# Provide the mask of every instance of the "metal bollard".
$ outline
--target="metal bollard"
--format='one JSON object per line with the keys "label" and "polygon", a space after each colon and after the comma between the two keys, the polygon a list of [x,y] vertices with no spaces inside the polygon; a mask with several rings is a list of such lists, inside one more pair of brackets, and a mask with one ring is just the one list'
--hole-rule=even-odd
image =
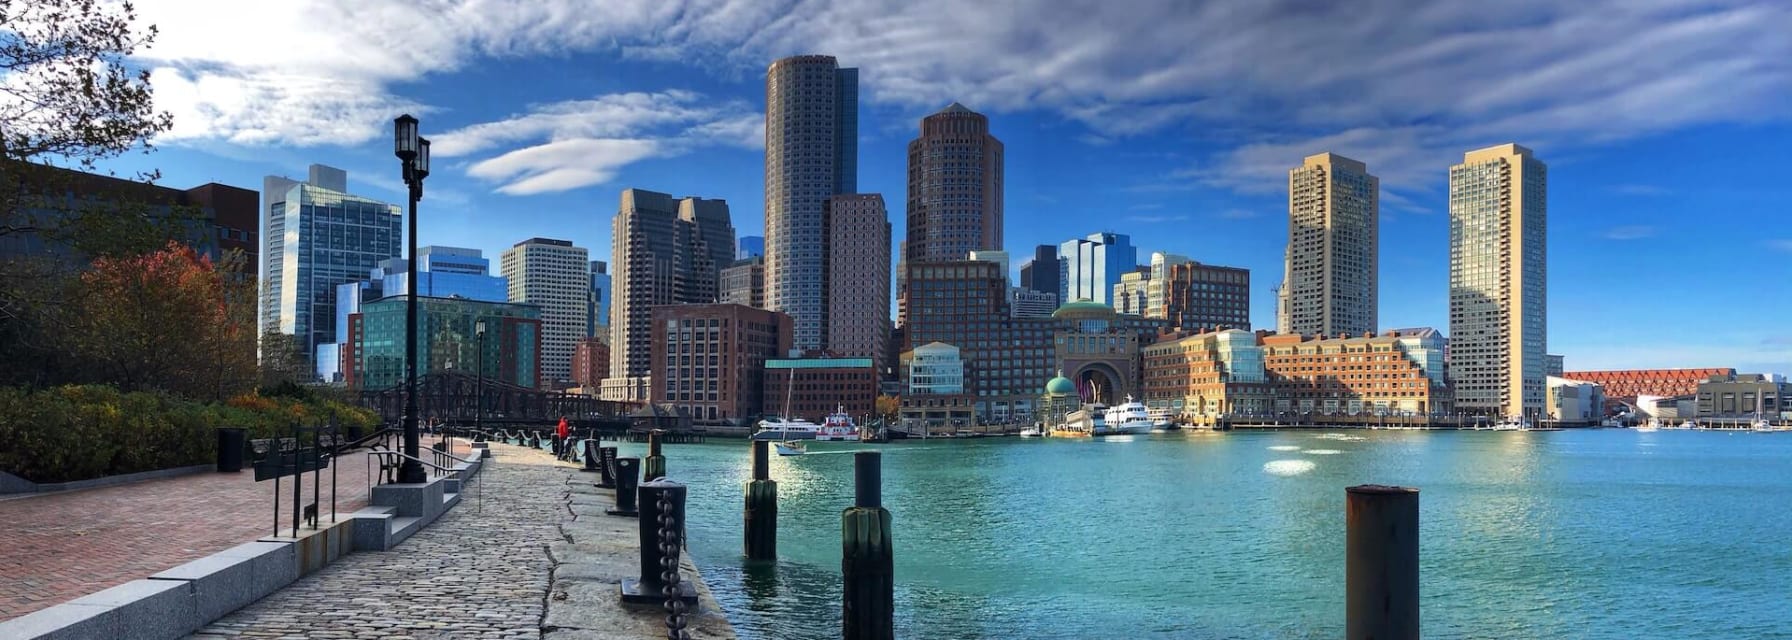
{"label": "metal bollard", "polygon": [[776,558],[777,520],[778,511],[776,482],[769,479],[768,457],[769,441],[758,440],[751,443],[752,479],[746,484],[744,509],[745,551],[748,560],[771,560]]}
{"label": "metal bollard", "polygon": [[[676,559],[676,546],[669,553],[666,544],[668,538],[682,546],[683,521],[687,490],[682,483],[661,479],[639,485],[639,578],[623,578],[620,594],[624,603],[663,604],[667,599],[663,588],[672,582],[666,574],[668,569],[662,560],[670,556]],[[677,579],[678,598],[693,606],[698,601],[694,583]]]}
{"label": "metal bollard", "polygon": [[855,457],[855,502],[842,513],[842,570],[843,576],[842,631],[844,640],[893,640],[893,555],[890,512],[881,506],[881,454],[877,452],[856,452]]}
{"label": "metal bollard", "polygon": [[617,447],[603,447],[599,446],[599,466],[600,478],[596,488],[615,488]]}
{"label": "metal bollard", "polygon": [[1351,640],[1417,640],[1420,636],[1419,595],[1419,489],[1378,485],[1361,485],[1346,488],[1347,539],[1346,544],[1346,639]]}
{"label": "metal bollard", "polygon": [[598,460],[599,456],[598,447],[598,441],[589,438],[582,441],[583,449],[583,466],[579,471],[586,472],[594,472],[599,471]]}
{"label": "metal bollard", "polygon": [[606,510],[606,514],[627,517],[637,517],[638,513],[636,501],[636,493],[639,480],[639,458],[619,458],[614,461],[617,473],[615,495],[615,507]]}
{"label": "metal bollard", "polygon": [[666,461],[662,451],[662,444],[663,430],[655,429],[648,433],[648,442],[649,452],[643,463],[643,477],[650,481],[667,477]]}

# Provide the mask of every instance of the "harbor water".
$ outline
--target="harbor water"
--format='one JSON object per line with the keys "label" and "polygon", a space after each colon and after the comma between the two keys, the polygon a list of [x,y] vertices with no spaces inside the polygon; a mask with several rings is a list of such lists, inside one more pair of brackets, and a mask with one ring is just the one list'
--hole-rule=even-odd
{"label": "harbor water", "polygon": [[[839,633],[840,511],[852,502],[852,450],[884,451],[884,500],[894,520],[898,636],[910,638],[1340,638],[1344,608],[1344,488],[1357,483],[1401,484],[1421,488],[1422,626],[1426,638],[1792,638],[1792,434],[1608,430],[1538,432],[1300,431],[1162,434],[1093,440],[993,438],[884,444],[810,443],[810,454],[771,460],[780,495],[779,558],[774,565],[751,565],[742,557],[742,488],[749,475],[748,445],[742,440],[667,446],[670,474],[689,485],[689,549],[743,639],[837,638]],[[643,445],[623,444],[624,455],[640,453]]]}

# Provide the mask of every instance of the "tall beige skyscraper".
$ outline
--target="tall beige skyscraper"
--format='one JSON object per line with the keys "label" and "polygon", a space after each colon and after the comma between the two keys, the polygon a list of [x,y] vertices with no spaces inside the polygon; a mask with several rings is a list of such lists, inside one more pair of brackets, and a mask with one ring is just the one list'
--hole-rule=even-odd
{"label": "tall beige skyscraper", "polygon": [[929,262],[963,260],[970,251],[1003,250],[1004,146],[989,131],[988,118],[955,102],[922,119],[920,135],[908,143],[908,181],[907,232],[903,254],[904,261]]}
{"label": "tall beige skyscraper", "polygon": [[1458,409],[1500,417],[1525,416],[1537,421],[1544,409],[1547,356],[1547,168],[1528,149],[1511,143],[1467,152],[1462,163],[1449,168],[1450,247],[1450,358],[1448,367]]}
{"label": "tall beige skyscraper", "polygon": [[765,220],[765,296],[768,309],[784,312],[793,318],[795,349],[823,349],[828,335],[827,301],[829,233],[824,209],[829,196],[856,193],[857,115],[857,69],[839,67],[833,56],[808,55],[779,59],[769,67],[766,80]]}
{"label": "tall beige skyscraper", "polygon": [[668,194],[638,189],[623,190],[618,211],[612,222],[612,307],[609,369],[611,377],[642,377],[651,375],[652,306],[674,304],[706,304],[716,302],[720,295],[720,269],[733,263],[735,236],[727,202],[719,199],[675,198]]}
{"label": "tall beige skyscraper", "polygon": [[1289,171],[1289,242],[1285,251],[1285,278],[1278,292],[1278,333],[1290,333],[1358,336],[1378,329],[1378,266],[1379,180],[1361,162],[1328,152],[1305,157],[1302,165]]}
{"label": "tall beige skyscraper", "polygon": [[586,336],[588,320],[587,305],[591,280],[587,249],[573,246],[570,241],[544,238],[532,238],[515,245],[501,254],[501,273],[508,281],[508,298],[510,302],[540,306],[542,323],[540,377],[544,386],[571,381],[572,361],[577,341]]}
{"label": "tall beige skyscraper", "polygon": [[828,350],[849,357],[871,357],[882,369],[890,332],[890,289],[891,229],[884,200],[880,194],[836,195],[829,199],[830,252],[828,309],[829,321]]}

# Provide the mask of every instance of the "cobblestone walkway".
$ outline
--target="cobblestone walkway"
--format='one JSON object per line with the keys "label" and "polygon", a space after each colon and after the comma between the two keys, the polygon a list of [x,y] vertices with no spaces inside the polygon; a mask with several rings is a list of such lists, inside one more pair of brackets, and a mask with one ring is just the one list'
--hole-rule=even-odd
{"label": "cobblestone walkway", "polygon": [[[233,474],[205,473],[85,490],[0,499],[0,620],[5,620],[150,575],[273,533],[273,481],[255,482],[251,470]],[[365,505],[367,486],[365,454],[346,455],[337,467],[337,512],[345,515]],[[281,481],[283,524],[289,523],[291,478]],[[328,517],[330,472],[324,471],[323,516]],[[311,501],[311,478],[305,478],[303,501]]]}
{"label": "cobblestone walkway", "polygon": [[539,638],[552,565],[547,550],[549,544],[563,541],[559,526],[566,518],[569,466],[556,466],[549,453],[494,444],[495,464],[485,469],[458,506],[389,552],[356,552],[274,594],[201,630],[192,638],[410,638],[418,640],[449,638]]}

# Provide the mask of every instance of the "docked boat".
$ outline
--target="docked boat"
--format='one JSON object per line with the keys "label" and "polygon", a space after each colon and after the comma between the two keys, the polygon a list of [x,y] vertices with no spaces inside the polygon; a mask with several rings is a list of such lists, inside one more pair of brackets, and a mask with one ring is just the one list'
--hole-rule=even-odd
{"label": "docked boat", "polygon": [[1036,437],[1040,437],[1044,435],[1044,431],[1042,427],[1036,424],[1035,426],[1023,429],[1018,433],[1019,436],[1025,438]]}
{"label": "docked boat", "polygon": [[1103,422],[1095,427],[1093,436],[1142,434],[1150,432],[1153,424],[1148,411],[1143,404],[1134,400],[1131,396],[1127,396],[1125,402],[1106,409]]}
{"label": "docked boat", "polygon": [[1147,412],[1151,422],[1151,429],[1153,432],[1174,430],[1179,427],[1174,421],[1174,417],[1170,408],[1166,407],[1150,408]]}
{"label": "docked boat", "polygon": [[751,437],[755,440],[815,440],[822,430],[822,426],[801,418],[766,418],[759,423],[759,428]]}
{"label": "docked boat", "polygon": [[1651,418],[1646,422],[1636,427],[1635,430],[1639,432],[1654,432],[1661,428],[1661,421],[1657,418]]}
{"label": "docked boat", "polygon": [[824,419],[824,423],[813,438],[818,441],[860,442],[862,438],[861,430],[854,423],[850,415],[845,411],[843,406],[837,406],[837,411],[829,415]]}
{"label": "docked boat", "polygon": [[1498,424],[1493,426],[1490,430],[1503,431],[1531,430],[1532,426],[1529,421],[1521,417],[1510,417]]}
{"label": "docked boat", "polygon": [[781,441],[773,444],[779,456],[791,456],[802,455],[806,453],[806,449],[801,442],[789,442]]}

